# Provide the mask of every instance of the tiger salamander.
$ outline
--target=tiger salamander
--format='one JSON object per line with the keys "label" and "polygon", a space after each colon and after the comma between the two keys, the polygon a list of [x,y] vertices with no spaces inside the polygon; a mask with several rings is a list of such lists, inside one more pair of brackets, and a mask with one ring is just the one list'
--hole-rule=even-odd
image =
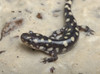
{"label": "tiger salamander", "polygon": [[57,60],[58,58],[58,56],[57,55],[61,53],[63,53],[69,50],[70,48],[71,47],[75,44],[79,37],[79,31],[82,30],[86,32],[88,32],[92,34],[93,30],[92,30],[87,26],[84,28],[83,28],[80,26],[78,26],[76,20],[73,15],[71,9],[72,0],[66,0],[66,2],[64,8],[65,24],[65,26],[58,30],[54,31],[51,35],[51,36],[48,37],[38,33],[35,33],[31,31],[28,32],[30,33],[24,33],[21,35],[21,39],[23,43],[36,50],[39,50],[44,52],[51,56],[50,58],[45,58],[44,57],[43,62],[47,63],[45,62],[52,62]]}

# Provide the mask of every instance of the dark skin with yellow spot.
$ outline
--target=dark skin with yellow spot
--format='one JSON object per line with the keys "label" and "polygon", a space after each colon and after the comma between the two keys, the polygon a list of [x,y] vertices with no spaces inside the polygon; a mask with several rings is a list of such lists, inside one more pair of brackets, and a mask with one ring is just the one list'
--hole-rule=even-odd
{"label": "dark skin with yellow spot", "polygon": [[71,8],[72,0],[67,0],[65,4],[64,15],[65,13],[65,23],[66,23],[64,27],[56,31],[55,31],[48,37],[41,34],[34,33],[31,31],[28,32],[30,33],[24,33],[21,35],[21,39],[23,43],[34,49],[42,51],[46,53],[52,57],[50,58],[44,58],[43,61],[44,63],[48,62],[52,62],[57,60],[58,58],[58,56],[56,56],[60,53],[63,53],[69,50],[70,48],[71,47],[75,44],[79,37],[79,31],[81,30],[88,33],[93,34],[94,31],[92,30],[87,26],[84,28],[80,26],[78,26],[76,21],[73,15],[72,16]]}

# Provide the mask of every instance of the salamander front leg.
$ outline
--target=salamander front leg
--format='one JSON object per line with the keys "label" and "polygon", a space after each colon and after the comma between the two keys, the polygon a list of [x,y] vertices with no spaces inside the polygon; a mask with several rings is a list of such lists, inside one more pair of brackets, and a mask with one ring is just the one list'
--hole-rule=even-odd
{"label": "salamander front leg", "polygon": [[58,58],[56,51],[52,51],[51,56],[53,57],[49,58],[43,58],[43,62],[42,60],[43,63],[56,61]]}
{"label": "salamander front leg", "polygon": [[94,35],[94,30],[91,29],[87,26],[78,26],[80,31],[83,31],[87,33],[86,35],[90,36],[88,35],[91,35],[89,34]]}

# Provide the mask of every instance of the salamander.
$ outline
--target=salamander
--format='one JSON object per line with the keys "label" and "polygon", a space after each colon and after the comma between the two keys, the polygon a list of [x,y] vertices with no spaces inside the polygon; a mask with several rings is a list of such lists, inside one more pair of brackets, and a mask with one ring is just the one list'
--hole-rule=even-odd
{"label": "salamander", "polygon": [[43,61],[44,63],[48,62],[52,62],[57,60],[58,58],[58,56],[57,55],[61,53],[63,53],[69,50],[70,48],[71,47],[76,43],[79,37],[79,31],[82,30],[86,32],[88,32],[92,34],[93,30],[92,30],[87,26],[84,28],[80,26],[78,26],[76,20],[73,15],[71,9],[71,5],[73,0],[66,0],[66,2],[64,8],[65,24],[65,26],[60,29],[55,31],[48,37],[44,35],[37,33],[35,33],[31,31],[28,32],[30,33],[24,33],[21,35],[21,39],[24,44],[36,50],[38,50],[42,51],[51,56],[50,58],[44,58]]}

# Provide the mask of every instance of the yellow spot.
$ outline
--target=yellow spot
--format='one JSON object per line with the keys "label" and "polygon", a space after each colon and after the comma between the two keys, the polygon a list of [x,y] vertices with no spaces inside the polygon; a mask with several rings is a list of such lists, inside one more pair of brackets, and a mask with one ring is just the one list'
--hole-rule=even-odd
{"label": "yellow spot", "polygon": [[66,5],[65,4],[65,8],[68,8],[70,6]]}
{"label": "yellow spot", "polygon": [[73,37],[71,37],[71,40],[74,41],[76,39]]}
{"label": "yellow spot", "polygon": [[50,37],[53,39],[54,39],[54,37]]}
{"label": "yellow spot", "polygon": [[66,19],[66,23],[67,22],[71,19],[68,19],[70,18]]}
{"label": "yellow spot", "polygon": [[39,36],[38,32],[36,35],[37,36]]}
{"label": "yellow spot", "polygon": [[48,48],[47,51],[52,51],[53,50],[52,46],[51,48]]}
{"label": "yellow spot", "polygon": [[67,5],[65,5],[65,9],[66,7],[69,11],[70,10],[72,9]]}
{"label": "yellow spot", "polygon": [[64,29],[65,29],[65,27],[61,28]]}
{"label": "yellow spot", "polygon": [[71,28],[69,28],[68,31],[71,31]]}
{"label": "yellow spot", "polygon": [[76,29],[75,27],[76,31],[80,31],[79,30],[76,26]]}
{"label": "yellow spot", "polygon": [[70,33],[67,33],[65,34],[70,35]]}
{"label": "yellow spot", "polygon": [[74,33],[78,36],[79,35],[78,32],[76,32]]}
{"label": "yellow spot", "polygon": [[39,49],[44,49],[44,47],[42,46],[40,46]]}
{"label": "yellow spot", "polygon": [[67,41],[63,41],[64,46],[67,46],[68,45]]}
{"label": "yellow spot", "polygon": [[67,39],[69,37],[65,36],[64,39]]}
{"label": "yellow spot", "polygon": [[75,22],[76,22],[75,18],[74,21]]}
{"label": "yellow spot", "polygon": [[42,37],[41,41],[43,42],[44,40]]}
{"label": "yellow spot", "polygon": [[56,48],[56,52],[58,53],[59,52],[59,48]]}
{"label": "yellow spot", "polygon": [[32,37],[27,37],[27,39],[30,39]]}
{"label": "yellow spot", "polygon": [[56,39],[58,39],[62,37],[62,33],[61,35],[56,36]]}
{"label": "yellow spot", "polygon": [[72,2],[71,0],[65,2],[69,4],[70,4],[71,6]]}
{"label": "yellow spot", "polygon": [[72,15],[72,12],[69,12],[69,15]]}
{"label": "yellow spot", "polygon": [[49,46],[49,44],[46,44],[46,46]]}
{"label": "yellow spot", "polygon": [[65,17],[67,15],[66,11],[65,13]]}
{"label": "yellow spot", "polygon": [[48,42],[52,42],[52,40],[50,39],[48,39]]}
{"label": "yellow spot", "polygon": [[75,24],[71,23],[71,27],[72,26]]}
{"label": "yellow spot", "polygon": [[39,41],[36,39],[32,40],[37,43]]}
{"label": "yellow spot", "polygon": [[57,30],[56,33],[59,34],[60,34],[60,30]]}
{"label": "yellow spot", "polygon": [[34,48],[32,44],[29,46],[32,48]]}

